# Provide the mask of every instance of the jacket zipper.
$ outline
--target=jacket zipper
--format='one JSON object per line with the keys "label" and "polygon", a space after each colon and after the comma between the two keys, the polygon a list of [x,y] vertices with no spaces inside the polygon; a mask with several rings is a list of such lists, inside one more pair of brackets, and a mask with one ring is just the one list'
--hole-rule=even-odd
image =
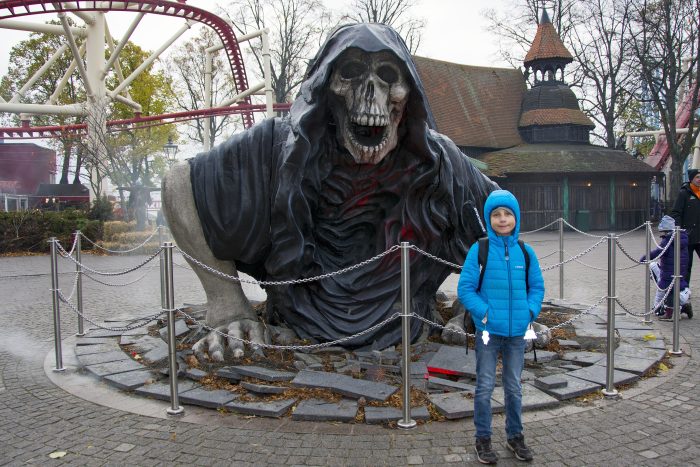
{"label": "jacket zipper", "polygon": [[505,259],[508,276],[509,300],[508,299],[509,307],[509,334],[508,332],[509,337],[512,337],[512,291],[511,276],[511,272],[509,260],[509,253],[508,244],[506,239],[504,239],[505,253]]}

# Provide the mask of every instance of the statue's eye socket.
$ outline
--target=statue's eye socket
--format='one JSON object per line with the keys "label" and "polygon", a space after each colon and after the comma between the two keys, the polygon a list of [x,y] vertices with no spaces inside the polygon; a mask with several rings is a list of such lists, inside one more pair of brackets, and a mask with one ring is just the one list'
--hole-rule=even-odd
{"label": "statue's eye socket", "polygon": [[385,82],[389,84],[395,84],[398,80],[398,74],[397,70],[390,66],[386,65],[381,65],[377,70],[377,76]]}
{"label": "statue's eye socket", "polygon": [[352,61],[343,65],[340,69],[340,74],[343,79],[352,79],[357,78],[363,75],[367,70],[367,65],[359,61]]}

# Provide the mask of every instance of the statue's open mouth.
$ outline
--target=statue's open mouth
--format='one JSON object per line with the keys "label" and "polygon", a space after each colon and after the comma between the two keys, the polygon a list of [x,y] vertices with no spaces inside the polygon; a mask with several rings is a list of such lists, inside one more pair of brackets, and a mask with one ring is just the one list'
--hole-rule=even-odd
{"label": "statue's open mouth", "polygon": [[351,131],[355,141],[360,145],[371,148],[379,145],[384,138],[387,128],[386,126],[365,126],[357,124],[351,124]]}

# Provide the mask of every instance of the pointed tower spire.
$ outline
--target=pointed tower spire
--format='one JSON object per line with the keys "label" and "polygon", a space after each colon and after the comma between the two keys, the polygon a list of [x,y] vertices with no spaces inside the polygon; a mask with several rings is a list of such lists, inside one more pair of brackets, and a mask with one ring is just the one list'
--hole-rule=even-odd
{"label": "pointed tower spire", "polygon": [[552,24],[545,8],[543,8],[542,13],[534,40],[524,60],[524,64],[527,70],[532,67],[537,79],[537,71],[544,73],[548,70],[552,75],[557,71],[563,72],[564,67],[569,63],[573,61],[573,57],[561,40],[559,35]]}

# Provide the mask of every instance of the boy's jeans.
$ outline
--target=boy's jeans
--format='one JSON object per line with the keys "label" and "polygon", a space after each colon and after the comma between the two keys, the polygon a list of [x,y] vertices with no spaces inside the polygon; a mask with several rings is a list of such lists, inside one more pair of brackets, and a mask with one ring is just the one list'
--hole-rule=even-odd
{"label": "boy's jeans", "polygon": [[524,351],[526,342],[523,336],[507,337],[491,335],[487,346],[483,342],[481,332],[476,332],[476,370],[477,376],[474,406],[474,422],[476,429],[476,438],[491,437],[492,432],[491,427],[492,418],[491,403],[491,397],[495,384],[496,367],[499,353],[502,357],[503,365],[502,376],[506,415],[506,432],[508,439],[522,433],[521,408],[522,404],[521,375],[524,364]]}

